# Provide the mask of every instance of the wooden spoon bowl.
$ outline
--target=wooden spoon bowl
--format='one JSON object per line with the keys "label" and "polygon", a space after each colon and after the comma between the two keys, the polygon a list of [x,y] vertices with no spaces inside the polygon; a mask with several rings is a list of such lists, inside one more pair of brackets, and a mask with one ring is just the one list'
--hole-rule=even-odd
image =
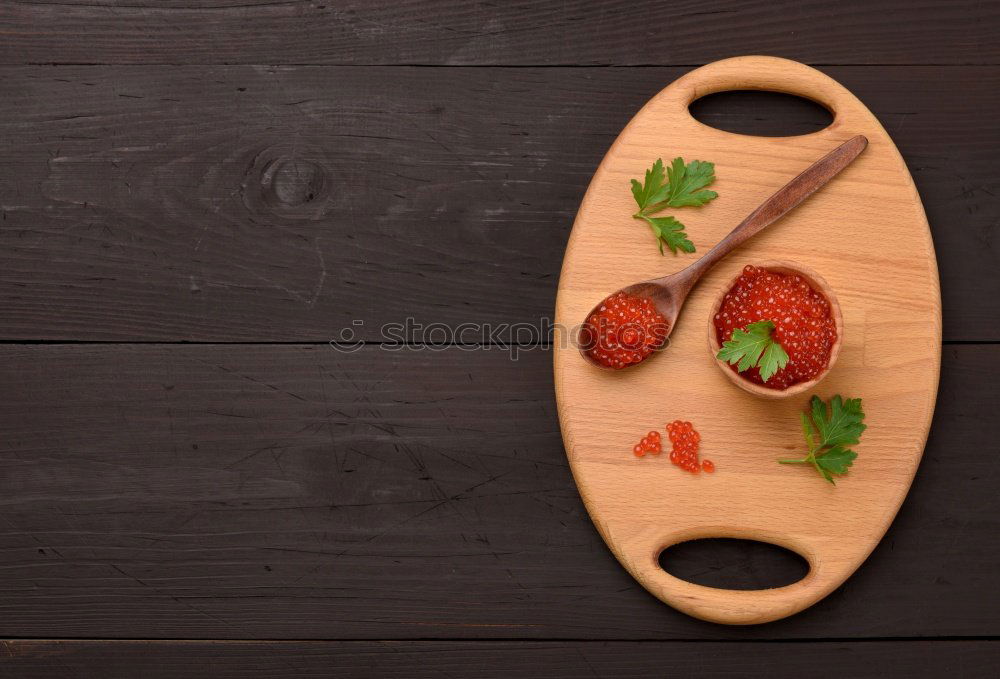
{"label": "wooden spoon bowl", "polygon": [[801,264],[782,260],[770,260],[759,262],[750,262],[752,266],[777,273],[800,276],[815,290],[824,296],[829,303],[831,316],[834,320],[837,337],[831,350],[827,367],[812,380],[795,384],[783,390],[772,389],[749,381],[736,372],[728,363],[717,358],[720,348],[714,323],[715,317],[722,305],[725,295],[735,284],[742,273],[742,269],[721,287],[708,317],[708,342],[712,359],[729,379],[740,388],[756,396],[771,399],[786,398],[814,388],[832,369],[839,355],[843,339],[843,320],[839,303],[829,284],[815,271]]}

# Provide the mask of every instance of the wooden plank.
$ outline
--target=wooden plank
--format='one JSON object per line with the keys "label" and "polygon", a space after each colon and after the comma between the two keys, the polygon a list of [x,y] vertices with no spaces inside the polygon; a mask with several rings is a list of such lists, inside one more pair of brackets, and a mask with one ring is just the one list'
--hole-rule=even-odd
{"label": "wooden plank", "polygon": [[445,677],[504,678],[517,675],[552,678],[605,677],[617,679],[690,676],[707,677],[755,676],[808,678],[829,677],[832,666],[845,676],[861,679],[901,676],[916,679],[956,675],[968,679],[993,678],[1000,655],[1000,641],[893,641],[788,643],[712,642],[695,644],[679,642],[608,642],[552,641],[528,643],[430,641],[296,642],[134,642],[5,640],[0,665],[9,679],[48,679],[53,676],[99,676],[111,679],[140,676],[146,679],[192,679],[202,677],[243,679],[248,676],[276,679],[310,677],[370,677],[416,679]]}
{"label": "wooden plank", "polygon": [[243,63],[517,65],[588,64],[694,64],[740,54],[776,54],[812,63],[845,64],[930,63],[967,64],[999,63],[1000,50],[995,37],[1000,17],[996,3],[973,0],[930,1],[874,0],[864,3],[830,3],[825,0],[681,0],[669,3],[641,0],[499,3],[447,0],[316,2],[276,2],[265,0],[131,0],[127,3],[32,0],[5,4],[0,12],[2,63]]}
{"label": "wooden plank", "polygon": [[[327,341],[347,327],[365,339],[379,340],[379,326],[411,317],[422,323],[535,323],[551,314],[565,241],[582,193],[611,141],[644,101],[687,69],[677,68],[458,69],[219,67],[13,67],[0,70],[0,127],[7,161],[0,169],[0,309],[5,339]],[[1000,215],[994,196],[1000,187],[1000,140],[991,112],[1000,105],[1000,67],[839,67],[824,69],[858,95],[884,123],[907,160],[925,203],[938,251],[944,293],[945,339],[1000,340],[1000,270],[992,246]],[[809,109],[785,113],[792,133],[815,129]],[[733,124],[723,98],[702,109],[705,120]],[[748,130],[775,131],[753,108]],[[682,262],[668,256],[664,274]]]}
{"label": "wooden plank", "polygon": [[[1000,601],[993,580],[1000,555],[998,498],[993,482],[1000,428],[990,397],[1000,365],[1000,345],[945,347],[940,399],[930,442],[912,490],[888,536],[856,574],[827,599],[787,621],[747,628],[714,626],[691,619],[650,597],[619,567],[588,519],[567,468],[553,403],[549,351],[531,350],[513,361],[496,349],[384,352],[372,346],[349,354],[320,346],[8,345],[0,347],[0,432],[0,637],[63,637],[323,639],[449,638],[748,639],[997,635],[1000,631]],[[706,568],[729,568],[736,578],[747,565],[707,562]]]}

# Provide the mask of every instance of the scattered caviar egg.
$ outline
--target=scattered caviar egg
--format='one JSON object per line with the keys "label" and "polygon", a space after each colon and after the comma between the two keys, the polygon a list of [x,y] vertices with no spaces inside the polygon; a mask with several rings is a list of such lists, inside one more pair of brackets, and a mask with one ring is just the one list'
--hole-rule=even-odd
{"label": "scattered caviar egg", "polygon": [[658,431],[652,430],[637,443],[633,448],[633,453],[638,457],[642,457],[648,454],[653,455],[659,455],[662,451],[661,435]]}
{"label": "scattered caviar egg", "polygon": [[[700,462],[698,458],[700,435],[695,431],[691,422],[678,420],[668,424],[666,427],[672,447],[669,456],[670,462],[692,473],[698,473],[704,471],[709,473],[714,471],[714,464],[707,460]],[[647,455],[659,455],[662,451],[662,443],[660,431],[653,430],[648,432],[633,448],[633,452],[638,458]]]}
{"label": "scattered caviar egg", "polygon": [[677,466],[692,473],[698,473],[703,470],[707,472],[714,472],[714,464],[707,460],[699,464],[698,455],[700,435],[693,427],[692,422],[676,420],[666,425],[668,436],[673,446],[670,455],[670,461]]}
{"label": "scattered caviar egg", "polygon": [[[829,301],[797,274],[787,274],[747,265],[725,296],[713,320],[719,346],[731,339],[735,329],[745,329],[749,324],[760,321],[770,321],[775,325],[772,335],[789,356],[786,367],[779,369],[766,383],[761,379],[757,366],[740,373],[742,378],[770,389],[783,390],[793,385],[815,379],[829,364],[830,356],[837,339],[836,326]],[[738,372],[738,365],[728,365],[731,370]]]}
{"label": "scattered caviar egg", "polygon": [[621,369],[642,361],[664,345],[669,329],[666,318],[658,312],[650,299],[618,292],[605,299],[590,316],[584,325],[580,336],[582,348],[591,359],[608,368]]}

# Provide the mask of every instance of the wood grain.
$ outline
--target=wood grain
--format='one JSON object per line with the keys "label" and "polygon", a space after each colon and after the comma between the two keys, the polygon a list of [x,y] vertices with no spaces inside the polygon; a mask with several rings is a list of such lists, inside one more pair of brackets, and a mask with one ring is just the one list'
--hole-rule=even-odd
{"label": "wood grain", "polygon": [[330,677],[371,677],[413,679],[448,677],[505,678],[517,674],[552,678],[605,677],[612,679],[644,679],[651,676],[689,676],[708,677],[754,676],[828,678],[831,664],[817,660],[826,656],[845,674],[855,679],[878,679],[887,676],[934,679],[957,672],[963,679],[993,678],[1000,651],[1000,641],[895,641],[755,644],[751,643],[612,642],[598,644],[572,641],[523,643],[432,641],[237,643],[183,642],[11,641],[3,642],[0,666],[8,679],[49,679],[53,676],[100,676],[109,679],[129,678],[162,679],[210,677],[216,679]]}
{"label": "wood grain", "polygon": [[[889,127],[921,191],[939,251],[948,340],[1000,341],[1000,268],[994,244],[1000,223],[1000,140],[994,118],[1000,96],[999,6],[974,0],[846,3],[750,0],[569,2],[188,0],[19,0],[0,4],[0,200],[0,340],[324,342],[356,318],[365,339],[378,339],[377,325],[411,315],[424,322],[530,322],[550,315],[568,228],[589,178],[623,123],[655,92],[696,64],[738,53],[778,54],[825,66]],[[1000,427],[991,409],[1000,362],[996,346],[946,346],[939,408],[921,472],[887,539],[849,582],[815,607],[787,621],[750,629],[722,629],[684,617],[642,592],[608,554],[577,501],[557,435],[547,353],[531,351],[512,364],[497,350],[385,355],[369,347],[344,357],[323,346],[0,345],[0,631],[12,636],[447,639],[435,642],[148,642],[11,640],[0,647],[3,677],[490,676],[828,676],[993,676],[996,643],[952,640],[775,642],[774,638],[998,636],[996,450]],[[704,121],[760,134],[812,132],[824,123],[809,107],[774,109],[766,96],[722,93],[696,103]],[[767,567],[694,549],[684,568],[712,571],[722,585],[765,577]],[[732,640],[726,643],[607,643],[612,638]],[[552,635],[574,641],[458,641],[473,638],[543,639]],[[391,64],[456,65],[460,68],[409,68]]]}
{"label": "wood grain", "polygon": [[[690,619],[651,597],[617,564],[588,520],[565,461],[552,394],[549,351],[525,351],[515,363],[497,349],[385,352],[370,347],[345,355],[325,346],[69,345],[0,345],[0,432],[0,637],[61,637],[323,639],[406,638],[737,639],[1000,636],[1000,596],[993,584],[1000,555],[1000,498],[995,491],[1000,427],[991,397],[1000,368],[1000,345],[945,347],[939,408],[919,475],[891,531],[858,573],[828,598],[794,618],[754,628],[726,628]],[[736,582],[756,577],[753,563],[725,561],[710,552],[702,566]],[[733,455],[716,455],[721,473]]]}
{"label": "wood grain", "polygon": [[994,33],[1000,13],[995,3],[970,0],[934,1],[875,0],[863,3],[831,3],[824,0],[680,0],[668,4],[651,0],[570,1],[557,4],[538,1],[488,3],[475,0],[355,0],[332,2],[286,2],[270,0],[21,0],[0,6],[0,59],[4,63],[78,63],[425,64],[608,65],[697,64],[738,54],[776,54],[813,63],[866,64],[923,63],[978,64],[1000,63],[1000,50]]}
{"label": "wood grain", "polygon": [[[560,279],[555,323],[568,328],[582,321],[596,302],[623,285],[656,277],[660,259],[646,234],[637,234],[631,224],[616,224],[616,215],[629,214],[630,199],[620,189],[669,143],[679,156],[714,160],[719,178],[712,188],[727,197],[683,214],[687,232],[705,232],[711,244],[727,235],[721,224],[733,224],[804,169],[855,135],[865,135],[869,145],[861,157],[777,224],[752,239],[709,272],[690,296],[666,351],[635,369],[617,372],[601,370],[582,360],[575,347],[558,345],[555,355],[555,381],[561,426],[573,474],[592,519],[622,565],[654,595],[685,613],[714,622],[755,625],[795,614],[830,593],[855,571],[884,534],[906,494],[923,452],[936,397],[941,348],[941,306],[934,248],[922,205],[904,162],[883,127],[850,92],[821,72],[791,61],[769,57],[738,57],[693,70],[658,94],[634,117],[603,159],[581,204],[568,245]],[[861,446],[869,465],[857,465],[838,486],[827,485],[810,469],[790,469],[773,464],[778,452],[802,447],[798,417],[809,397],[770,402],[739,391],[718,370],[706,346],[707,317],[722,288],[748,262],[770,259],[800,263],[819,272],[837,293],[844,319],[839,363],[813,393],[864,398],[869,429]],[[743,591],[704,587],[671,576],[658,566],[658,553],[676,542],[703,537],[734,537],[763,540],[795,550],[810,562],[810,571],[802,581],[780,588]],[[734,136],[702,125],[689,116],[687,106],[700,95],[729,89],[770,89],[812,98],[834,112],[834,124],[818,133],[789,139]],[[640,459],[628,454],[636,436],[671,419],[693,420],[702,436],[702,452],[717,463],[717,473],[691,478],[659,459]]]}
{"label": "wood grain", "polygon": [[[363,339],[380,340],[379,326],[411,316],[423,323],[534,323],[551,316],[561,257],[576,208],[593,171],[622,126],[649,97],[688,69],[677,68],[605,69],[262,68],[221,67],[28,67],[0,69],[0,133],[8,162],[0,165],[0,338],[119,341],[327,341],[359,319]],[[1000,340],[1000,263],[997,252],[1000,135],[990,112],[1000,107],[1000,67],[840,67],[824,69],[855,92],[883,120],[908,162],[928,211],[940,259],[947,340]],[[766,100],[750,97],[740,116],[749,131],[775,132]],[[790,134],[814,131],[817,121],[808,108],[779,115]],[[702,117],[729,126],[737,117],[718,94]],[[273,161],[285,161],[277,183],[263,179]],[[691,235],[702,249],[712,243],[704,233]],[[683,260],[663,258],[662,274]]]}

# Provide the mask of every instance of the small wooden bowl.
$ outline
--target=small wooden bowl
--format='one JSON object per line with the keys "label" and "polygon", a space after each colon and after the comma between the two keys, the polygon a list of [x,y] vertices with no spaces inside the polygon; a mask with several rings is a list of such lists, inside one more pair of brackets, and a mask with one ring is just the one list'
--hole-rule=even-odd
{"label": "small wooden bowl", "polygon": [[833,367],[839,355],[843,339],[843,321],[840,306],[830,286],[818,273],[807,267],[793,262],[778,260],[749,263],[753,266],[782,274],[798,274],[815,290],[822,294],[830,304],[831,315],[835,324],[837,338],[831,350],[828,366],[812,380],[796,384],[784,390],[771,389],[749,381],[732,369],[728,363],[716,358],[721,347],[717,340],[714,319],[722,304],[724,296],[733,286],[742,273],[742,269],[721,288],[711,309],[708,320],[709,347],[712,359],[732,382],[742,389],[756,396],[772,399],[784,398],[801,393],[812,388],[826,376]]}

